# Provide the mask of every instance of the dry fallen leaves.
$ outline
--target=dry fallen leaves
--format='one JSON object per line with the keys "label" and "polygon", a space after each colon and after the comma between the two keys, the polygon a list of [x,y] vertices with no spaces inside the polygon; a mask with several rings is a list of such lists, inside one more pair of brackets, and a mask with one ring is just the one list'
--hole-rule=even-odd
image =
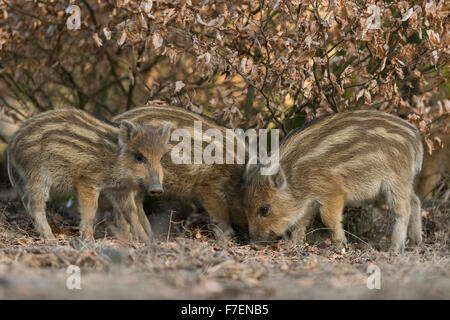
{"label": "dry fallen leaves", "polygon": [[[449,105],[446,88],[449,74],[443,72],[447,62],[450,39],[447,35],[445,1],[399,1],[388,5],[382,2],[338,1],[332,6],[324,0],[302,6],[300,1],[270,2],[246,1],[236,1],[232,7],[221,2],[119,1],[112,2],[86,1],[80,30],[67,32],[66,25],[66,3],[44,0],[15,2],[14,9],[0,1],[0,49],[2,53],[0,76],[7,98],[16,100],[23,115],[52,108],[53,101],[67,101],[82,108],[99,110],[109,116],[143,103],[149,98],[164,100],[191,109],[198,106],[233,127],[243,126],[288,128],[299,125],[304,118],[311,119],[319,114],[363,108],[378,109],[405,116],[419,114],[425,122],[411,121],[427,136],[427,129],[440,114],[434,110]],[[23,88],[29,94],[24,101],[23,93],[13,88]],[[64,54],[54,55],[53,49],[59,47]],[[91,11],[96,21],[83,16]],[[130,64],[138,68],[128,76]],[[439,125],[449,128],[446,120]],[[259,9],[258,14],[251,13],[255,8]],[[60,91],[61,85],[68,89]]]}

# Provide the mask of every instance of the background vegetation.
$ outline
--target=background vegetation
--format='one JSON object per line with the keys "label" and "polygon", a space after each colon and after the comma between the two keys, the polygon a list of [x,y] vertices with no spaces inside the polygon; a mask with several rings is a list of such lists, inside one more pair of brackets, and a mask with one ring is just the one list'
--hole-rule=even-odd
{"label": "background vegetation", "polygon": [[[448,61],[450,56],[449,15],[445,1],[303,1],[297,0],[203,1],[96,1],[92,0],[68,1],[45,0],[23,1],[0,0],[0,104],[8,115],[21,118],[46,110],[63,107],[73,107],[90,110],[108,117],[155,99],[211,115],[232,127],[278,127],[285,133],[305,120],[326,113],[357,109],[377,109],[398,114],[417,124],[425,136],[430,123],[450,111],[450,94]],[[81,22],[80,29],[69,29],[66,25],[75,12],[67,9],[71,3],[79,7]]]}
{"label": "background vegetation", "polygon": [[[0,0],[0,165],[10,136],[27,117],[47,110],[65,107],[85,109],[107,117],[144,104],[150,100],[159,100],[211,116],[230,127],[280,128],[283,135],[307,120],[328,113],[359,109],[377,109],[396,114],[415,124],[422,133],[429,153],[440,147],[442,134],[449,130],[450,99],[450,26],[448,1],[300,0],[186,0],[135,1],[125,0],[30,0],[24,1]],[[424,245],[408,249],[404,256],[386,254],[393,214],[385,207],[347,208],[343,225],[350,241],[347,251],[334,251],[323,227],[316,221],[308,232],[306,245],[299,246],[280,242],[263,248],[223,239],[212,231],[205,216],[194,206],[184,204],[174,208],[152,208],[150,219],[158,239],[149,247],[115,238],[110,212],[105,212],[96,227],[97,242],[88,244],[79,241],[77,229],[78,215],[64,203],[48,206],[48,219],[58,238],[53,244],[39,240],[30,218],[8,187],[7,179],[4,175],[0,180],[0,298],[362,298],[449,298],[449,189],[446,180],[439,185],[433,199],[423,203]],[[66,290],[66,269],[71,263],[82,267],[82,291]],[[382,290],[367,290],[367,267],[372,264],[380,266],[382,274]],[[75,4],[80,10],[80,29],[67,28],[76,12],[67,8]]]}

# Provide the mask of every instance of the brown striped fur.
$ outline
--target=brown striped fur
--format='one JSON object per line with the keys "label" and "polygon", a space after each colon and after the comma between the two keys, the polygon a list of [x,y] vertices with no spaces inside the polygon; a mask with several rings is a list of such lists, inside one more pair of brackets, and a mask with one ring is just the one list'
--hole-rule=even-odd
{"label": "brown striped fur", "polygon": [[150,193],[153,189],[160,193],[163,175],[160,160],[166,149],[169,136],[170,123],[159,128],[137,124],[127,121],[116,124],[110,123],[84,111],[73,109],[60,109],[39,114],[27,120],[13,136],[8,146],[8,172],[10,180],[22,201],[24,206],[33,219],[35,226],[43,239],[55,239],[46,218],[45,204],[51,193],[69,194],[76,191],[81,215],[80,236],[88,240],[93,240],[93,224],[98,204],[98,197],[100,192],[104,193],[112,202],[114,206],[124,208],[125,216],[142,240],[149,241],[149,230],[143,230],[137,219],[136,206],[134,202],[134,196],[142,187]]}
{"label": "brown striped fur", "polygon": [[294,241],[303,240],[305,229],[313,214],[318,210],[325,225],[330,229],[332,240],[340,244],[346,244],[346,237],[341,222],[344,205],[359,204],[364,201],[373,199],[380,193],[385,195],[396,215],[392,237],[391,250],[398,251],[403,249],[409,222],[409,236],[416,243],[421,243],[421,215],[420,200],[413,191],[414,179],[422,167],[423,149],[420,135],[414,126],[396,116],[376,111],[354,111],[329,116],[303,130],[296,132],[283,142],[280,147],[280,170],[274,176],[261,176],[254,166],[248,166],[246,172],[246,190],[245,203],[250,235],[253,240],[267,241],[290,233]]}
{"label": "brown striped fur", "polygon": [[[204,207],[213,219],[224,231],[231,231],[230,226],[242,233],[247,233],[247,222],[243,211],[242,198],[242,176],[246,165],[232,164],[174,164],[171,159],[170,150],[179,142],[170,142],[169,151],[162,159],[165,180],[164,184],[165,194],[181,197],[195,198],[201,201]],[[194,139],[194,120],[201,121],[203,125],[203,131],[213,128],[220,130],[225,138],[225,128],[207,117],[180,108],[172,107],[166,104],[152,102],[146,106],[131,110],[113,118],[113,121],[127,120],[145,124],[158,125],[166,121],[171,121],[173,130],[183,128],[190,132],[192,139]],[[140,207],[141,219],[146,224],[145,214],[142,207],[142,197],[140,196],[136,201]],[[203,148],[210,143],[203,142]],[[225,155],[225,142],[223,155]]]}

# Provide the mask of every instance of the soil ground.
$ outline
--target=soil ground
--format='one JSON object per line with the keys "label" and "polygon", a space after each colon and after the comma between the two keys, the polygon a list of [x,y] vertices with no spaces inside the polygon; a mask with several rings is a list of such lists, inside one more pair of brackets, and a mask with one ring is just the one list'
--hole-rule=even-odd
{"label": "soil ground", "polygon": [[[449,201],[429,201],[423,203],[424,244],[418,247],[407,247],[405,254],[391,254],[387,252],[393,217],[389,209],[370,206],[346,209],[344,226],[350,244],[344,251],[331,246],[328,234],[319,221],[314,222],[309,231],[305,245],[294,245],[285,241],[275,242],[269,245],[248,244],[220,234],[214,226],[209,225],[207,217],[191,208],[189,215],[179,213],[184,208],[151,214],[150,219],[156,234],[156,241],[151,245],[124,241],[116,238],[110,212],[105,212],[99,216],[96,226],[96,241],[90,244],[78,239],[77,215],[52,205],[48,211],[48,220],[59,240],[51,241],[40,241],[30,219],[18,201],[2,200],[0,204],[0,299],[250,299],[450,299],[450,261],[449,250],[450,208]],[[79,266],[81,271],[81,289],[67,289],[68,274],[67,270],[70,265]],[[380,269],[381,289],[368,289],[367,282],[370,275],[367,271],[370,265],[376,265]]]}

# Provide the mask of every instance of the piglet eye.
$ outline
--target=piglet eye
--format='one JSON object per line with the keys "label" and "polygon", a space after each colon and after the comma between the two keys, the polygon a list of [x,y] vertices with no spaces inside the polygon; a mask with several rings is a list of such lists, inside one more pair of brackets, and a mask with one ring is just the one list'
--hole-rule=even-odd
{"label": "piglet eye", "polygon": [[270,206],[268,205],[263,205],[265,206],[261,206],[258,210],[258,214],[263,217],[267,217],[270,213],[271,209],[270,211]]}
{"label": "piglet eye", "polygon": [[136,162],[142,163],[145,162],[146,159],[145,158],[140,152],[138,152],[134,154],[134,158]]}

